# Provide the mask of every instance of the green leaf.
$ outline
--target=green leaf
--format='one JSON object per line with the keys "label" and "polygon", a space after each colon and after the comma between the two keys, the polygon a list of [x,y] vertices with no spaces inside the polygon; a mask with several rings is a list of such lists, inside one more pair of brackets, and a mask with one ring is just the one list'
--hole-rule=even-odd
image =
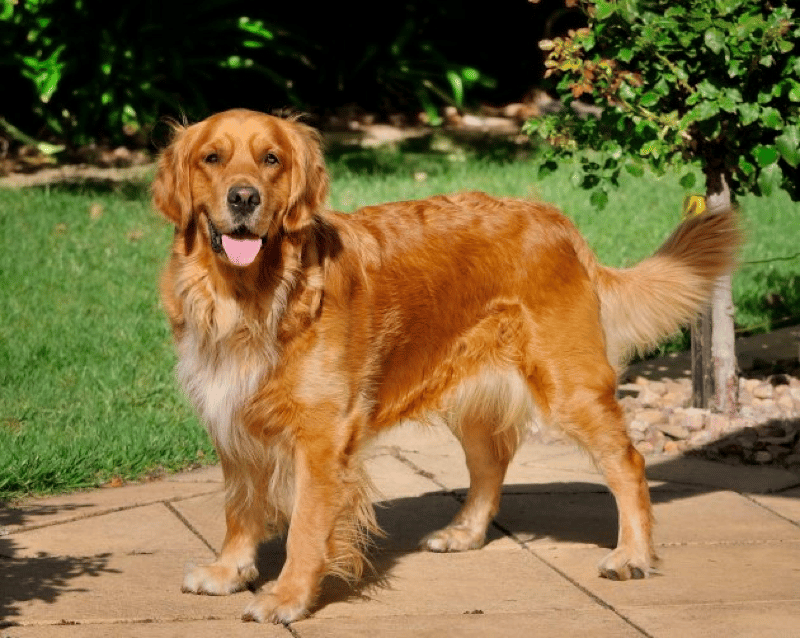
{"label": "green leaf", "polygon": [[625,170],[631,175],[635,177],[640,177],[644,175],[644,168],[641,164],[629,162],[624,165]]}
{"label": "green leaf", "polygon": [[596,3],[596,14],[595,16],[598,21],[603,21],[607,19],[617,11],[613,2],[608,2],[600,0]]}
{"label": "green leaf", "polygon": [[477,82],[480,78],[480,74],[479,70],[473,67],[463,67],[461,73],[463,79],[471,83]]}
{"label": "green leaf", "polygon": [[628,63],[633,57],[633,49],[629,47],[623,47],[618,53],[617,58],[624,63]]}
{"label": "green leaf", "polygon": [[680,184],[684,189],[688,190],[692,188],[696,182],[696,174],[693,172],[686,172],[680,179]]}
{"label": "green leaf", "polygon": [[780,129],[783,125],[783,119],[779,111],[772,107],[765,107],[761,113],[761,121],[764,126],[774,129]]}
{"label": "green leaf", "polygon": [[622,82],[618,90],[618,95],[624,100],[628,102],[632,102],[636,98],[636,94],[633,88],[626,82]]}
{"label": "green leaf", "polygon": [[555,172],[558,168],[558,163],[553,160],[547,160],[539,166],[538,174],[538,178],[541,179]]}
{"label": "green leaf", "polygon": [[719,88],[715,85],[708,79],[703,79],[697,86],[697,91],[701,97],[708,99],[713,99],[717,97],[719,93]]}
{"label": "green leaf", "polygon": [[797,126],[790,126],[785,128],[782,135],[778,136],[775,140],[775,147],[786,162],[793,167],[797,167],[800,162],[800,128]]}
{"label": "green leaf", "polygon": [[720,96],[718,103],[721,109],[727,112],[732,113],[737,110],[737,106],[741,101],[741,94],[738,89],[732,88],[726,90],[723,95]]}
{"label": "green leaf", "polygon": [[719,113],[720,109],[716,103],[711,101],[702,101],[683,116],[680,123],[680,128],[685,129],[694,122],[709,120]]}
{"label": "green leaf", "polygon": [[593,206],[599,210],[603,210],[606,206],[608,202],[609,198],[608,192],[602,189],[597,190],[593,191],[590,197],[590,201]]}
{"label": "green leaf", "polygon": [[704,39],[705,45],[715,54],[719,54],[724,46],[725,38],[724,33],[718,29],[713,27],[705,30]]}
{"label": "green leaf", "polygon": [[753,153],[759,166],[765,167],[776,162],[778,158],[778,152],[774,147],[762,145],[760,145],[754,148]]}
{"label": "green leaf", "polygon": [[661,154],[661,145],[659,140],[649,140],[642,145],[639,151],[640,155],[645,156],[651,156],[655,159],[659,158]]}
{"label": "green leaf", "polygon": [[788,95],[789,100],[793,102],[800,102],[800,82],[792,80]]}
{"label": "green leaf", "polygon": [[753,164],[745,159],[744,156],[740,156],[739,159],[738,166],[745,176],[749,176],[753,174],[756,168]]}
{"label": "green leaf", "polygon": [[758,104],[750,103],[743,103],[738,105],[738,111],[741,117],[741,124],[748,125],[754,122],[758,119],[760,112],[760,108]]}
{"label": "green leaf", "polygon": [[665,12],[665,17],[671,17],[669,18],[680,17],[685,16],[686,12],[685,8],[679,5],[669,6]]}
{"label": "green leaf", "polygon": [[459,107],[463,106],[464,90],[462,78],[460,74],[453,70],[447,70],[446,76],[451,88],[454,104]]}
{"label": "green leaf", "polygon": [[659,100],[659,96],[655,91],[650,91],[643,95],[640,101],[640,105],[644,107],[650,107],[656,104]]}
{"label": "green leaf", "polygon": [[772,194],[774,190],[780,188],[782,177],[782,172],[779,165],[776,162],[761,169],[757,179],[757,183],[762,196],[768,196]]}

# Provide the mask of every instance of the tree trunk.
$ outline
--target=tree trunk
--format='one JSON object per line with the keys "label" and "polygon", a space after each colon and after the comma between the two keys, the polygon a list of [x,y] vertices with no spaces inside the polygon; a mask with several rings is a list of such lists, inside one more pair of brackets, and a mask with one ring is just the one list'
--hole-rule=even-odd
{"label": "tree trunk", "polygon": [[[738,375],[735,348],[734,318],[730,275],[724,275],[717,281],[712,299],[710,311],[703,314],[693,328],[692,339],[701,338],[701,347],[693,347],[693,362],[692,369],[695,406],[712,409],[729,416],[734,415],[738,407]],[[731,197],[727,179],[723,167],[707,166],[706,171],[707,195],[707,211],[731,209]],[[702,348],[704,334],[706,338],[710,332],[710,362],[708,355],[708,347]],[[710,331],[704,324],[710,322]],[[696,356],[701,360],[697,363]]]}

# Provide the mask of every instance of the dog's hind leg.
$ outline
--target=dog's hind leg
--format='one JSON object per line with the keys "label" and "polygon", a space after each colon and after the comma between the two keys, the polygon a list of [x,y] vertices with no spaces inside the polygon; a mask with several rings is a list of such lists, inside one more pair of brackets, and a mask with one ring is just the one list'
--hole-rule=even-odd
{"label": "dog's hind leg", "polygon": [[466,385],[456,394],[455,415],[450,415],[451,428],[462,443],[470,478],[470,484],[465,503],[449,525],[426,536],[421,543],[422,548],[437,552],[453,552],[479,548],[484,545],[487,528],[499,508],[502,485],[508,465],[517,449],[530,409],[529,396],[523,380],[514,375],[485,375],[475,383]]}
{"label": "dog's hind leg", "polygon": [[479,548],[484,546],[486,531],[491,520],[498,510],[502,483],[511,456],[497,450],[491,430],[478,420],[464,425],[460,433],[470,477],[470,485],[465,503],[449,525],[426,536],[421,543],[422,547],[435,552],[453,552]]}
{"label": "dog's hind leg", "polygon": [[643,458],[633,446],[627,432],[622,410],[614,396],[614,383],[609,372],[608,383],[595,382],[578,387],[566,404],[569,408],[561,411],[560,420],[566,431],[591,453],[595,462],[603,474],[616,502],[619,523],[617,547],[599,563],[599,571],[602,576],[617,580],[647,577],[658,563],[652,540],[652,520],[649,490],[645,476]]}

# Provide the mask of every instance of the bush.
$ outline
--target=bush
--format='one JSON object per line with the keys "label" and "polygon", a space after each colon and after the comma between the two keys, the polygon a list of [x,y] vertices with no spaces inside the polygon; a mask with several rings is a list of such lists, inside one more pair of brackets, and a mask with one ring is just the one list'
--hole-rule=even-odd
{"label": "bush", "polygon": [[291,99],[291,86],[287,79],[259,62],[266,52],[272,59],[283,58],[285,73],[298,64],[291,38],[279,37],[273,25],[247,17],[246,3],[199,0],[193,3],[150,0],[123,3],[100,0],[35,0],[13,5],[5,0],[0,27],[0,43],[9,54],[2,59],[3,75],[21,98],[6,109],[6,118],[23,126],[35,122],[41,134],[50,134],[80,145],[102,136],[116,142],[135,135],[165,112],[198,117],[206,113],[215,97],[208,88],[228,94],[247,90],[248,85],[268,85],[275,94]]}
{"label": "bush", "polygon": [[424,108],[435,122],[442,104],[466,106],[479,100],[503,102],[519,100],[541,75],[543,57],[534,44],[545,31],[545,16],[561,3],[549,0],[542,6],[520,1],[489,11],[475,0],[394,0],[377,5],[363,0],[341,3],[288,3],[272,4],[233,0],[115,0],[0,0],[0,83],[14,100],[5,100],[1,116],[33,137],[64,141],[74,145],[97,141],[142,143],[155,122],[162,116],[201,118],[216,110],[238,106],[268,111],[285,107],[322,114],[350,105],[384,115],[395,113],[413,114]]}

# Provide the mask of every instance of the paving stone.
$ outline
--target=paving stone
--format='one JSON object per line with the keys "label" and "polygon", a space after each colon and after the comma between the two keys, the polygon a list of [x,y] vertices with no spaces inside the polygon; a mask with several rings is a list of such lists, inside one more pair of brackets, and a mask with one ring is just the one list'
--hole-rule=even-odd
{"label": "paving stone", "polygon": [[469,476],[465,461],[463,451],[456,441],[454,445],[447,444],[427,449],[405,450],[400,453],[416,467],[428,474],[436,484],[448,489],[467,487],[469,483]]}
{"label": "paving stone", "polygon": [[800,598],[771,602],[742,602],[732,603],[718,602],[701,605],[622,607],[619,612],[653,636],[660,637],[792,637],[797,635],[800,624]]}
{"label": "paving stone", "polygon": [[410,466],[390,455],[385,454],[368,459],[366,463],[366,470],[377,492],[376,498],[382,501],[385,500],[424,494],[440,490],[440,486],[430,478],[423,475],[416,471]]}
{"label": "paving stone", "polygon": [[76,520],[107,512],[164,501],[169,501],[209,493],[217,488],[213,483],[201,482],[179,482],[157,480],[153,482],[126,485],[118,488],[105,488],[82,492],[78,492],[47,498],[27,500],[18,505],[4,506],[0,512],[0,534],[6,534],[29,528]]}
{"label": "paving stone", "polygon": [[[743,539],[754,541],[800,540],[800,528],[769,512],[742,496],[728,492],[717,492],[705,494],[682,493],[658,489],[651,491],[655,519],[654,538],[660,544],[713,543],[728,543]],[[617,523],[616,508],[610,493],[599,494],[547,495],[505,495],[500,512],[496,518],[499,524],[529,546],[584,545],[612,548],[617,542]]]}
{"label": "paving stone", "polygon": [[575,547],[533,548],[532,551],[562,571],[596,596],[618,609],[635,606],[651,606],[655,603],[668,603],[672,605],[691,605],[722,602],[763,602],[796,599],[800,588],[800,542],[721,544],[705,544],[659,547],[658,551],[663,561],[660,574],[647,579],[617,582],[599,577],[596,566],[608,550]]}
{"label": "paving stone", "polygon": [[564,610],[538,610],[534,612],[493,614],[478,610],[466,611],[460,614],[414,615],[404,615],[373,617],[368,620],[344,618],[313,618],[292,624],[292,628],[302,637],[490,637],[494,636],[513,637],[576,637],[595,636],[618,637],[638,637],[642,635],[611,611],[597,607],[571,610],[567,615]]}
{"label": "paving stone", "polygon": [[655,519],[655,538],[657,544],[732,543],[745,539],[752,542],[787,540],[800,540],[800,528],[767,511],[743,496],[729,491],[716,491],[696,494],[678,493],[666,490],[653,490],[652,494],[653,508]]}
{"label": "paving stone", "polygon": [[169,551],[181,551],[188,547],[198,547],[208,551],[166,506],[159,503],[123,510],[70,522],[12,534],[5,538],[13,545],[13,558],[36,558],[44,555],[63,557],[91,557],[103,554],[149,555],[156,552]]}
{"label": "paving stone", "polygon": [[[448,525],[461,506],[454,496],[446,494],[438,494],[381,502],[376,509],[377,521],[387,535],[375,540],[378,549],[382,551],[416,551],[422,538],[426,535]],[[494,529],[490,534],[490,539],[499,539],[502,535]]]}
{"label": "paving stone", "polygon": [[769,495],[756,495],[752,496],[753,500],[781,516],[786,518],[800,525],[800,487],[775,494]]}
{"label": "paving stone", "polygon": [[172,482],[194,483],[209,482],[216,482],[221,484],[224,480],[221,466],[219,464],[211,466],[208,466],[198,469],[166,476],[163,481]]}
{"label": "paving stone", "polygon": [[0,587],[0,608],[4,609],[3,619],[11,623],[29,624],[145,622],[149,620],[170,621],[208,618],[239,619],[251,596],[248,592],[222,597],[207,597],[182,593],[180,589],[185,564],[202,553],[196,546],[180,552],[155,552],[151,554],[102,554],[86,557],[56,557],[47,555],[6,563],[4,569],[22,577],[18,581],[4,580]]}
{"label": "paving stone", "polygon": [[91,637],[104,638],[127,637],[174,637],[178,638],[207,637],[269,637],[273,638],[292,637],[291,632],[282,625],[246,623],[239,620],[221,620],[205,619],[201,620],[165,622],[152,622],[100,624],[94,623],[18,626],[5,629],[0,635],[4,637]]}
{"label": "paving stone", "polygon": [[602,476],[589,454],[576,446],[564,446],[565,451],[562,454],[554,455],[548,458],[532,460],[523,460],[519,462],[523,466],[530,466],[543,468],[564,470],[575,473],[585,473],[597,476],[600,481],[602,481]]}
{"label": "paving stone", "polygon": [[546,494],[504,495],[500,511],[495,519],[504,529],[510,531],[514,537],[527,544],[562,545],[582,545],[610,547],[616,541],[617,517],[613,498],[605,488],[598,486],[595,493],[567,494]]}
{"label": "paving stone", "polygon": [[319,610],[315,612],[316,619],[344,617],[359,619],[398,615],[461,614],[466,611],[483,610],[485,614],[514,613],[546,609],[567,611],[595,606],[593,600],[523,549],[518,548],[492,551],[481,550],[458,553],[438,553],[420,552],[392,554],[384,553],[379,558],[378,577],[371,582],[367,579],[355,588],[338,581],[322,593]]}
{"label": "paving stone", "polygon": [[[154,504],[17,533],[2,538],[2,552],[9,558],[3,561],[3,577],[0,581],[0,617],[19,624],[30,621],[56,623],[62,620],[78,622],[137,621],[192,616],[208,616],[206,598],[183,595],[179,589],[187,561],[198,559],[209,561],[212,557],[210,551],[163,504]],[[210,608],[229,615],[243,607],[245,603],[225,602],[214,597]]]}
{"label": "paving stone", "polygon": [[172,506],[181,516],[185,518],[192,527],[215,551],[219,552],[226,532],[224,509],[225,499],[225,493],[221,490],[215,492],[174,502]]}
{"label": "paving stone", "polygon": [[717,463],[693,457],[683,456],[649,463],[646,471],[648,479],[655,479],[664,481],[722,488],[745,493],[763,493],[774,492],[798,485],[800,478],[795,474],[780,468],[764,468]]}

